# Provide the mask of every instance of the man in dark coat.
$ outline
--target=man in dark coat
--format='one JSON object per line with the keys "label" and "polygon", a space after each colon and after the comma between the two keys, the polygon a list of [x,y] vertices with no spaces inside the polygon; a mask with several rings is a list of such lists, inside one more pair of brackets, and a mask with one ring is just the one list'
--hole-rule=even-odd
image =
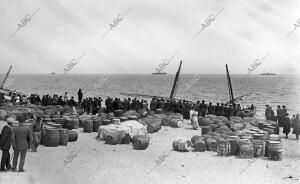
{"label": "man in dark coat", "polygon": [[294,120],[293,127],[293,132],[292,133],[296,135],[296,139],[299,140],[300,128],[300,122],[299,115],[300,117],[299,113],[296,115],[296,119]]}
{"label": "man in dark coat", "polygon": [[214,107],[210,101],[208,108],[207,106],[208,114],[212,115],[215,115],[215,105]]}
{"label": "man in dark coat", "polygon": [[78,94],[78,103],[79,105],[82,101],[83,96],[82,89],[79,89]]}
{"label": "man in dark coat", "polygon": [[9,151],[11,146],[11,133],[12,133],[11,129],[12,121],[9,120],[12,118],[8,118],[7,125],[3,127],[0,138],[0,145],[2,152],[1,164],[0,171],[6,171],[11,169],[10,159],[10,155]]}
{"label": "man in dark coat", "polygon": [[286,135],[286,139],[288,139],[288,135],[290,131],[291,126],[290,122],[290,118],[288,117],[288,113],[287,113],[284,119],[283,124],[283,133],[287,134]]}
{"label": "man in dark coat", "polygon": [[206,105],[204,100],[202,100],[202,103],[200,105],[201,116],[205,117],[207,108],[207,105]]}
{"label": "man in dark coat", "polygon": [[18,116],[17,118],[18,122],[19,120],[20,126],[16,127],[12,134],[11,138],[12,144],[14,151],[13,164],[12,171],[16,171],[18,158],[20,154],[19,171],[20,172],[24,172],[24,166],[27,149],[28,149],[31,147],[32,139],[32,133],[29,127],[23,125],[25,121],[25,117],[23,116]]}

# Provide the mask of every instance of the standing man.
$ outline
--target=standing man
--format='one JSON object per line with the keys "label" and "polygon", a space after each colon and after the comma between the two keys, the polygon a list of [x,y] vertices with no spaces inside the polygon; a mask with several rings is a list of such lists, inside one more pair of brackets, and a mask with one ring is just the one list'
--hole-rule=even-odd
{"label": "standing man", "polygon": [[286,139],[288,139],[288,135],[290,131],[291,124],[290,123],[290,118],[288,117],[288,113],[287,113],[284,119],[283,124],[283,133],[287,134],[286,135]]}
{"label": "standing man", "polygon": [[293,132],[292,133],[296,135],[296,139],[299,140],[300,128],[300,122],[299,115],[300,117],[299,113],[297,113],[296,118],[294,121],[293,125],[294,129],[293,127]]}
{"label": "standing man", "polygon": [[31,145],[31,149],[33,152],[37,152],[37,148],[39,145],[41,139],[42,123],[42,118],[39,114],[37,117],[36,115],[36,119],[33,125],[33,143]]}
{"label": "standing man", "polygon": [[13,130],[11,138],[12,140],[12,144],[14,151],[13,164],[12,171],[16,171],[18,159],[18,158],[20,154],[19,171],[20,172],[24,172],[24,166],[27,149],[29,149],[32,142],[32,134],[30,129],[26,126],[24,126],[25,118],[24,116],[18,116],[17,119],[19,122],[20,126],[16,127],[14,131]]}
{"label": "standing man", "polygon": [[66,91],[65,94],[63,98],[64,104],[64,105],[67,104],[68,100],[68,96]]}
{"label": "standing man", "polygon": [[[11,128],[12,122],[13,124],[12,118],[8,118],[7,121],[7,125],[3,127],[1,134],[0,145],[2,151],[1,166],[0,171],[7,171],[11,169],[10,159],[10,155],[9,151],[11,146],[11,132],[12,134]],[[6,166],[6,170],[5,168]]]}
{"label": "standing man", "polygon": [[279,126],[280,127],[284,126],[283,125],[283,118],[284,118],[282,109],[281,108],[279,104],[277,107],[279,109],[276,110],[277,114],[277,118]]}
{"label": "standing man", "polygon": [[78,94],[78,104],[81,104],[83,96],[82,89],[79,89]]}

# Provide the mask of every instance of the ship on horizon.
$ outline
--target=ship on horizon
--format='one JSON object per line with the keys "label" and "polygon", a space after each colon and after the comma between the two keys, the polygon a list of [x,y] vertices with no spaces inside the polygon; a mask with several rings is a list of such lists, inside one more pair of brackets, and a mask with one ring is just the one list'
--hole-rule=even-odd
{"label": "ship on horizon", "polygon": [[266,73],[259,74],[262,75],[276,75],[276,74],[271,72],[271,73],[268,72]]}
{"label": "ship on horizon", "polygon": [[166,75],[168,73],[164,72],[156,72],[152,73],[152,75]]}

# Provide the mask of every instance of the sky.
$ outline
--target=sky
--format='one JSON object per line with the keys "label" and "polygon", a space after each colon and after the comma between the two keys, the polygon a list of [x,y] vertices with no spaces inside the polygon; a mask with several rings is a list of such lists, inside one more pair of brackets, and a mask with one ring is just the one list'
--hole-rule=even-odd
{"label": "sky", "polygon": [[[246,74],[251,66],[255,66],[252,73],[273,72],[279,74],[300,74],[300,66],[299,62],[300,54],[300,0],[294,0],[58,0],[0,0],[0,73],[6,73],[10,65],[13,65],[12,74],[35,74],[64,73],[66,67],[69,74],[149,74],[155,71],[163,61],[170,61],[162,69],[169,73],[175,73],[181,59],[183,63],[181,73],[190,74],[225,74],[225,64],[229,65],[230,74]],[[27,22],[20,26],[22,20],[27,18]],[[299,27],[295,26],[298,19]],[[253,65],[257,61],[261,64]],[[210,18],[210,22],[206,21]]]}

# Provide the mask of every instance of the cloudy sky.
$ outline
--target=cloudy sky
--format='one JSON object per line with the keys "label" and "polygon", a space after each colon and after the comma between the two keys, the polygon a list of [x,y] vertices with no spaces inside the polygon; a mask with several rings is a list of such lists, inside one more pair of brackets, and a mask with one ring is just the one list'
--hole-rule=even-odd
{"label": "cloudy sky", "polygon": [[[289,73],[299,73],[300,26],[297,30],[294,26],[300,18],[300,0],[295,0],[58,0],[0,0],[0,73],[5,73],[12,64],[14,73],[45,74],[52,72],[63,73],[66,66],[73,59],[77,59],[77,63],[68,73],[77,74],[126,73],[130,74],[141,73],[150,74],[165,59],[173,58],[165,68],[168,73],[175,73],[181,59],[183,61],[182,73],[221,74],[225,72],[224,64],[229,64],[231,73],[240,74],[247,73],[249,67],[256,59],[260,59],[269,54],[253,72],[257,74],[262,72]],[[203,25],[206,19],[219,13],[212,22],[203,29]],[[32,16],[24,26],[18,29],[18,25],[23,18]],[[115,27],[110,26],[117,17],[122,19]],[[85,55],[79,59],[78,58],[85,53]],[[200,30],[201,32],[195,37]],[[292,30],[293,32],[287,37]]]}

